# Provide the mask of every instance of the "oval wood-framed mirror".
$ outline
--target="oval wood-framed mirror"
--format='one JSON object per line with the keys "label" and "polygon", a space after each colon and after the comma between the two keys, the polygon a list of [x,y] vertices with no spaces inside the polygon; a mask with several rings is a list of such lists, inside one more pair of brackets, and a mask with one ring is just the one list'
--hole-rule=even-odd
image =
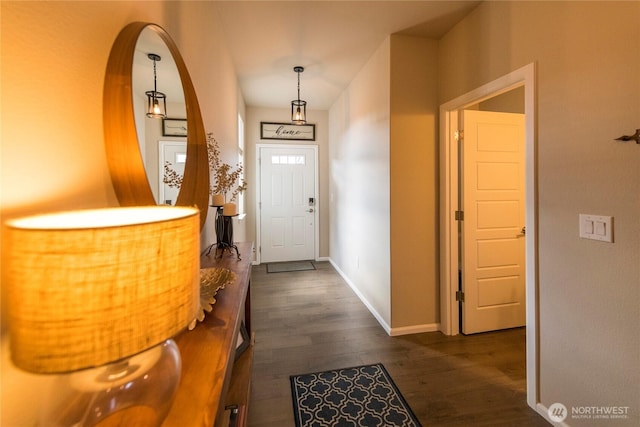
{"label": "oval wood-framed mirror", "polygon": [[132,74],[133,60],[137,41],[142,31],[146,29],[154,31],[167,46],[173,58],[179,73],[184,94],[187,117],[187,155],[184,173],[176,205],[183,206],[197,206],[200,211],[200,226],[204,226],[208,210],[209,188],[209,169],[206,144],[206,135],[197,98],[189,73],[177,47],[166,31],[154,23],[134,22],[124,27],[115,40],[108,61],[105,79],[103,98],[103,119],[106,154],[113,186],[121,206],[155,205],[156,201],[148,181],[143,159],[139,147],[134,115],[134,106],[132,94]]}

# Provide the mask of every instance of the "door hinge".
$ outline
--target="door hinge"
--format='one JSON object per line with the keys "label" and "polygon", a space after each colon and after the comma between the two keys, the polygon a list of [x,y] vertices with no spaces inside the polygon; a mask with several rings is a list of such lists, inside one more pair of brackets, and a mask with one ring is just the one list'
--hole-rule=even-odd
{"label": "door hinge", "polygon": [[464,292],[462,291],[456,291],[456,301],[464,302],[465,300],[464,296]]}
{"label": "door hinge", "polygon": [[455,220],[458,221],[463,221],[464,219],[464,211],[460,211],[459,210],[455,211]]}
{"label": "door hinge", "polygon": [[464,139],[464,132],[463,130],[459,130],[454,132],[454,137],[456,142],[460,142],[459,141]]}

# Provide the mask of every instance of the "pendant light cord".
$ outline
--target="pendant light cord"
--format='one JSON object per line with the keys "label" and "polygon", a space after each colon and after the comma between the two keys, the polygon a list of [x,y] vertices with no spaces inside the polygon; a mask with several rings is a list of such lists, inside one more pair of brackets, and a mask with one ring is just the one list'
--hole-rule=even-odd
{"label": "pendant light cord", "polygon": [[297,71],[298,79],[297,91],[298,97],[297,96],[298,104],[300,101],[300,71]]}
{"label": "pendant light cord", "polygon": [[154,80],[154,99],[155,101],[157,90],[157,86],[156,67],[156,60],[154,57],[153,62]]}

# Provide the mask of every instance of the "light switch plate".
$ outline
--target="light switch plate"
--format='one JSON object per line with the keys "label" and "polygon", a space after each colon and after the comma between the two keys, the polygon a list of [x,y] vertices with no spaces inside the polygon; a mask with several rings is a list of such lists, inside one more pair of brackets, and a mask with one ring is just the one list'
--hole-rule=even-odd
{"label": "light switch plate", "polygon": [[580,237],[583,238],[613,243],[613,216],[605,216],[586,214],[579,214]]}

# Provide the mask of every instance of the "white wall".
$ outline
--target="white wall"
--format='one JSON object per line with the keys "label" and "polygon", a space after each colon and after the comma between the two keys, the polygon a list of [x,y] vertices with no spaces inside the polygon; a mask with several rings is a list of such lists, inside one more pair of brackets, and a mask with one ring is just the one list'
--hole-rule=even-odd
{"label": "white wall", "polygon": [[380,47],[331,109],[330,114],[331,138],[331,259],[388,332],[393,335],[438,330],[438,318],[437,191],[437,41],[409,36],[391,35]]}
{"label": "white wall", "polygon": [[[640,106],[640,11],[640,2],[484,2],[440,41],[440,101],[445,102],[532,62],[537,64],[537,113],[539,250],[540,380],[539,390],[542,403],[547,407],[556,402],[563,403],[571,411],[572,406],[629,406],[630,418],[614,425],[640,425],[640,372],[638,368],[640,311],[640,146],[633,143],[620,143],[612,139],[639,128]],[[614,244],[579,239],[578,216],[581,212],[614,216]],[[606,425],[606,421],[598,422],[570,418],[565,421],[572,426]]]}
{"label": "white wall", "polygon": [[[102,107],[104,76],[111,47],[117,35],[126,24],[135,21],[153,22],[163,27],[171,35],[181,52],[195,87],[206,128],[227,144],[235,144],[237,136],[237,113],[244,114],[244,105],[239,93],[235,74],[213,4],[208,2],[40,2],[2,1],[0,14],[2,35],[1,92],[2,123],[1,134],[1,220],[36,212],[117,206],[106,161],[103,137]],[[46,385],[55,377],[30,375],[11,367],[3,333],[1,386],[2,426],[13,427],[34,425],[40,407],[46,400]],[[213,226],[203,234],[203,243],[212,242]],[[2,306],[2,332],[7,330],[6,307]]]}
{"label": "white wall", "polygon": [[256,219],[257,212],[256,205],[256,190],[255,185],[257,181],[256,172],[256,144],[305,144],[318,146],[318,157],[319,193],[318,197],[319,217],[319,251],[318,258],[327,258],[329,254],[329,175],[328,158],[329,154],[328,131],[328,111],[307,109],[307,122],[316,125],[316,141],[261,140],[260,135],[260,122],[287,123],[290,119],[290,108],[269,108],[247,107],[246,136],[247,181],[251,183],[246,196],[247,216],[245,220],[247,232],[245,240],[257,242]]}
{"label": "white wall", "polygon": [[[245,105],[239,87],[235,70],[215,6],[212,2],[186,1],[188,2],[166,2],[167,11],[164,18],[175,25],[169,33],[178,45],[188,68],[196,91],[206,132],[211,133],[220,144],[222,161],[234,166],[237,162],[238,124],[238,115],[245,116]],[[201,237],[201,245],[205,246],[215,241],[215,211],[211,207]],[[245,233],[243,224],[238,224],[234,229],[234,241],[244,237]]]}
{"label": "white wall", "polygon": [[389,327],[391,323],[390,304],[390,176],[389,153],[390,91],[390,41],[388,37],[331,108],[329,112],[330,130],[329,134],[330,188],[329,196],[331,229],[330,240],[330,256],[336,266],[370,305],[380,321]]}
{"label": "white wall", "polygon": [[391,35],[390,160],[390,192],[391,294],[391,333],[395,335],[438,330],[439,315],[438,308],[438,208],[437,203],[438,183],[437,114],[439,106],[437,96],[437,40],[401,35]]}
{"label": "white wall", "polygon": [[[144,113],[146,106],[146,97],[137,103],[134,97],[134,107],[141,113],[136,115],[136,125],[138,133],[139,142],[147,175],[155,200],[161,205],[165,201],[159,199],[160,189],[160,178],[164,176],[164,168],[159,165],[160,150],[158,141],[182,141],[186,143],[186,137],[175,137],[163,136],[162,128],[163,124],[162,119],[148,118]],[[184,103],[167,102],[167,109],[170,118],[186,118],[186,107]],[[139,126],[143,127],[141,131]]]}

